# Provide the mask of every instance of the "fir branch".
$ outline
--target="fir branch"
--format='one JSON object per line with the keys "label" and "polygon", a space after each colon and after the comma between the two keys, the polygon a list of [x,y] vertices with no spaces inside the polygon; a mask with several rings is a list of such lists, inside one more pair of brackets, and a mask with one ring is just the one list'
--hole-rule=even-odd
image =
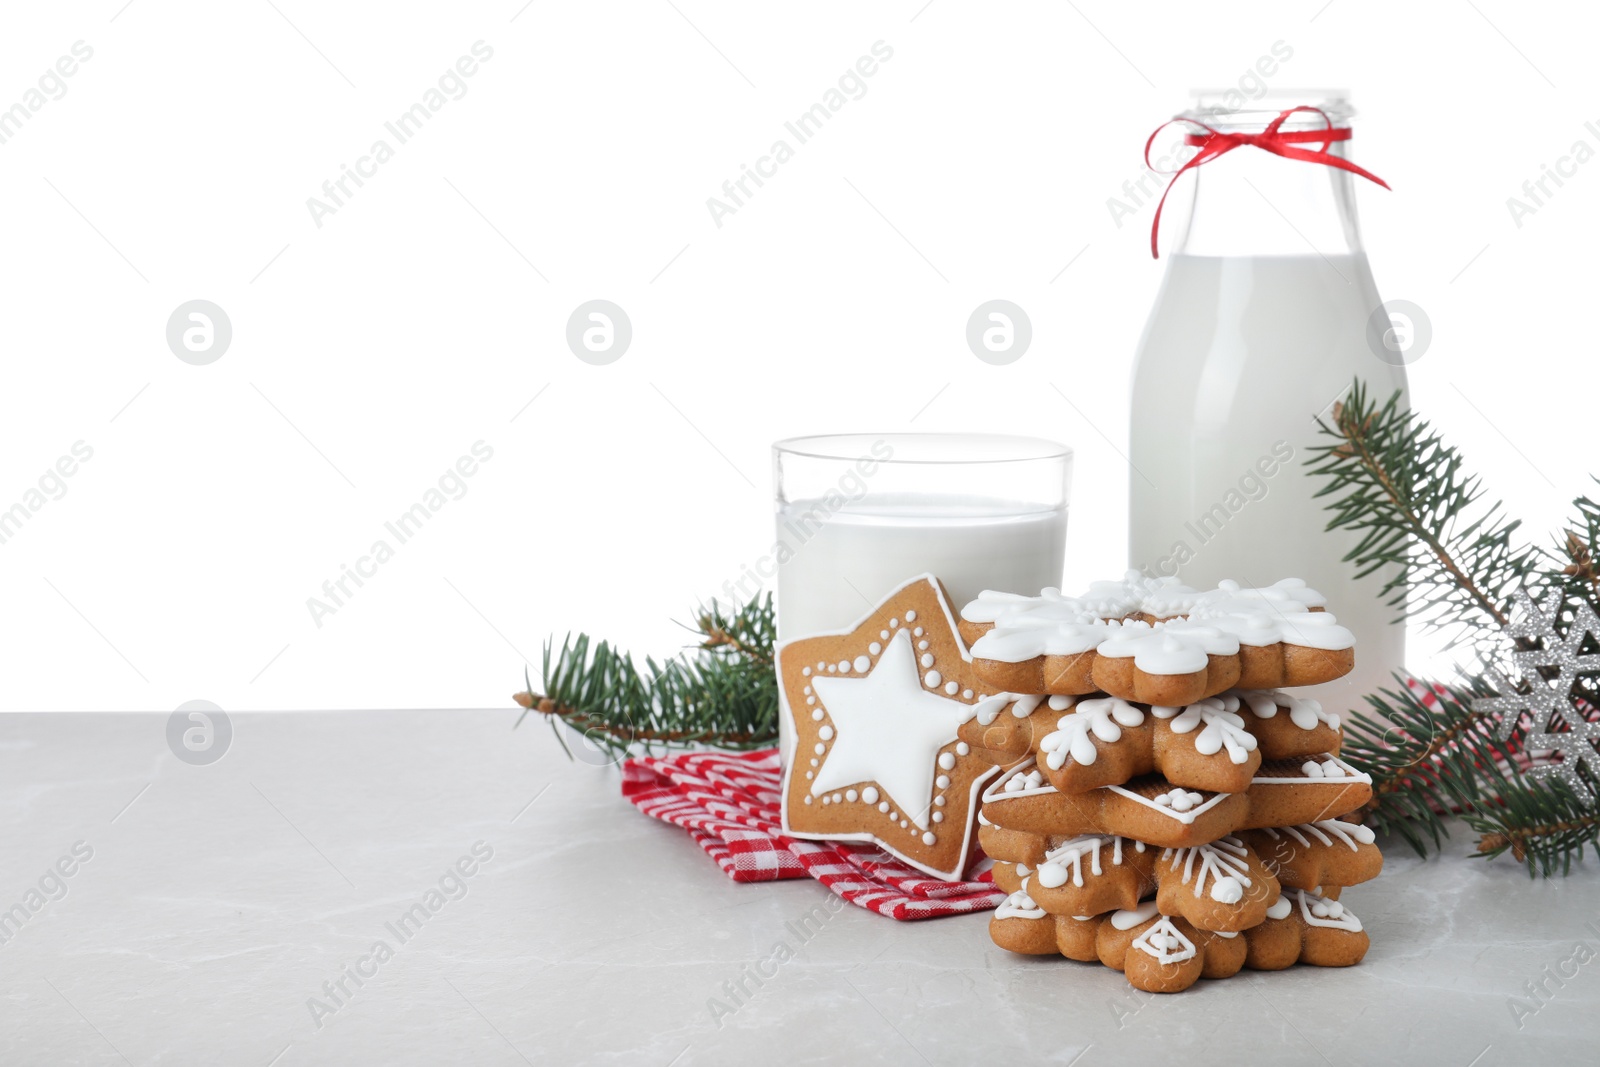
{"label": "fir branch", "polygon": [[1530,877],[1569,873],[1573,860],[1582,858],[1586,849],[1593,848],[1600,856],[1600,811],[1579,799],[1558,780],[1545,786],[1508,790],[1502,805],[1466,815],[1466,823],[1481,834],[1476,853],[1488,859],[1509,851],[1515,859],[1527,865]]}
{"label": "fir branch", "polygon": [[[1402,407],[1398,391],[1380,407],[1358,380],[1321,431],[1334,442],[1312,448],[1311,473],[1328,479],[1315,495],[1332,497],[1328,529],[1350,529],[1361,536],[1346,558],[1361,576],[1386,570],[1382,594],[1390,605],[1436,629],[1454,630],[1450,644],[1469,643],[1482,670],[1469,676],[1459,691],[1426,703],[1408,688],[1367,697],[1379,720],[1349,722],[1343,754],[1373,777],[1375,795],[1364,813],[1372,824],[1395,832],[1423,854],[1441,845],[1447,813],[1459,813],[1480,833],[1479,852],[1490,857],[1509,851],[1533,873],[1564,872],[1576,854],[1600,841],[1600,807],[1581,801],[1556,783],[1535,782],[1518,771],[1518,746],[1498,740],[1501,713],[1473,710],[1473,697],[1492,692],[1485,680],[1490,668],[1509,668],[1511,651],[1533,647],[1528,638],[1505,639],[1512,595],[1523,585],[1539,582],[1593,603],[1600,590],[1600,506],[1585,496],[1574,501],[1578,521],[1553,553],[1513,541],[1521,522],[1505,517],[1500,503],[1486,503],[1481,479],[1465,473],[1463,456],[1425,421]],[[1579,678],[1578,690],[1593,699],[1600,679]]]}
{"label": "fir branch", "polygon": [[1341,756],[1373,778],[1373,798],[1362,811],[1365,822],[1403,837],[1421,856],[1439,847],[1447,833],[1443,817],[1453,811],[1470,811],[1497,803],[1499,794],[1507,785],[1515,748],[1496,739],[1497,715],[1473,710],[1470,697],[1483,690],[1477,686],[1471,695],[1436,691],[1432,700],[1425,700],[1400,678],[1401,687],[1366,697],[1378,718],[1354,718],[1345,723]]}
{"label": "fir branch", "polygon": [[[730,617],[716,601],[702,609],[697,617],[697,630],[702,639],[699,647],[705,650],[727,647],[768,669],[774,668],[773,650],[776,642],[776,617],[770,606],[770,594],[765,602],[756,601]],[[757,610],[751,610],[758,602],[762,606]]]}
{"label": "fir branch", "polygon": [[777,628],[771,593],[730,614],[716,604],[698,609],[691,631],[700,637],[694,652],[661,662],[646,657],[642,669],[631,656],[605,641],[594,643],[588,634],[568,635],[557,650],[553,638],[545,643],[542,662],[543,694],[531,685],[513,698],[527,713],[536,711],[545,716],[564,747],[563,727],[577,731],[587,743],[577,757],[590,762],[615,762],[637,747],[649,752],[658,746],[679,747],[702,744],[731,749],[754,749],[774,744],[777,738],[777,689],[772,657]]}
{"label": "fir branch", "polygon": [[1577,523],[1566,530],[1551,558],[1549,580],[1561,586],[1568,596],[1585,599],[1590,603],[1600,605],[1600,523],[1600,504],[1586,495],[1573,500]]}
{"label": "fir branch", "polygon": [[1485,506],[1482,479],[1465,474],[1462,454],[1419,416],[1403,407],[1398,391],[1380,407],[1358,380],[1344,401],[1335,405],[1331,424],[1318,419],[1322,432],[1335,443],[1311,448],[1310,473],[1328,479],[1315,495],[1337,497],[1326,506],[1332,515],[1327,528],[1355,530],[1362,536],[1345,558],[1356,565],[1358,576],[1387,571],[1381,594],[1390,605],[1436,629],[1455,630],[1451,645],[1466,641],[1485,654],[1499,641],[1511,593],[1537,569],[1541,554],[1532,547],[1512,543],[1521,521],[1506,518],[1498,501]]}

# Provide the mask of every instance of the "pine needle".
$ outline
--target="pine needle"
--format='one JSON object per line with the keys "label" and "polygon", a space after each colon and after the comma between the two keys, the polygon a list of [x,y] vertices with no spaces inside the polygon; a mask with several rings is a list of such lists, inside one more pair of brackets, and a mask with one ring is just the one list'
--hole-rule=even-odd
{"label": "pine needle", "polygon": [[526,709],[518,724],[532,712],[544,715],[570,757],[575,756],[564,735],[570,729],[584,742],[577,757],[589,762],[617,762],[632,751],[653,751],[659,747],[708,746],[742,751],[776,744],[778,700],[773,660],[776,630],[772,595],[768,592],[732,614],[716,604],[698,609],[689,628],[698,638],[694,649],[662,663],[647,657],[642,667],[628,653],[583,633],[545,642],[542,661],[543,693],[537,692],[525,673],[526,690],[513,698]]}
{"label": "pine needle", "polygon": [[[1457,688],[1427,703],[1407,684],[1366,698],[1380,721],[1347,723],[1343,756],[1374,778],[1374,796],[1365,813],[1368,823],[1396,833],[1423,855],[1439,848],[1447,831],[1446,814],[1459,813],[1480,836],[1477,853],[1488,858],[1508,852],[1533,874],[1565,873],[1586,848],[1600,849],[1600,804],[1587,804],[1558,781],[1533,781],[1518,769],[1518,745],[1498,740],[1501,713],[1473,710],[1473,698],[1494,692],[1487,680],[1493,670],[1518,678],[1512,653],[1531,647],[1527,639],[1506,637],[1513,595],[1527,585],[1560,588],[1566,605],[1600,599],[1600,506],[1587,496],[1574,500],[1575,518],[1550,551],[1518,542],[1519,521],[1507,518],[1501,503],[1488,501],[1482,479],[1467,473],[1464,457],[1424,420],[1401,406],[1398,391],[1379,407],[1359,381],[1320,429],[1333,443],[1314,447],[1310,473],[1327,479],[1316,495],[1330,498],[1328,528],[1359,531],[1361,540],[1345,557],[1361,576],[1386,568],[1390,575],[1381,593],[1396,610],[1450,636],[1450,646],[1468,645],[1478,663]],[[1600,678],[1579,677],[1573,693],[1596,707]]]}
{"label": "pine needle", "polygon": [[1380,592],[1402,617],[1418,618],[1427,628],[1450,632],[1449,647],[1465,642],[1480,654],[1498,650],[1501,630],[1509,619],[1505,607],[1512,593],[1535,571],[1542,555],[1537,549],[1512,543],[1521,521],[1507,518],[1500,503],[1485,504],[1482,480],[1465,472],[1464,456],[1417,414],[1401,406],[1398,391],[1379,408],[1358,380],[1343,403],[1335,405],[1331,424],[1318,420],[1324,434],[1336,443],[1311,448],[1310,474],[1328,479],[1315,496],[1330,497],[1328,530],[1347,529],[1361,533],[1358,543],[1345,557],[1362,577],[1385,568],[1390,576]]}

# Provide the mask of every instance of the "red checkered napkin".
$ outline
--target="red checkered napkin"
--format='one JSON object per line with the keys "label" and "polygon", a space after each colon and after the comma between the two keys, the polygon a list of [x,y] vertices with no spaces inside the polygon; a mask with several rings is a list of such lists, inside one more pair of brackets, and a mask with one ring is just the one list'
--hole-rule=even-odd
{"label": "red checkered napkin", "polygon": [[916,920],[994,909],[1006,896],[989,881],[989,862],[980,858],[970,869],[972,881],[944,882],[907,866],[871,844],[804,841],[782,835],[780,819],[781,766],[776,748],[745,753],[693,752],[661,758],[648,756],[628,759],[623,766],[622,795],[646,814],[681,827],[736,882],[757,882],[812,876],[848,902],[898,920]]}

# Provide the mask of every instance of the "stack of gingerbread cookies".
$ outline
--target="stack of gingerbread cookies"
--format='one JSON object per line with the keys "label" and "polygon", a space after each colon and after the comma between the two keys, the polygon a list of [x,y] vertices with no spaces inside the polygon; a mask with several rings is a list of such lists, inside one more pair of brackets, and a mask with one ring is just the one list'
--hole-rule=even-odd
{"label": "stack of gingerbread cookies", "polygon": [[1063,955],[1123,970],[1131,984],[1149,992],[1177,992],[1199,980],[1293,965],[1346,966],[1360,962],[1369,944],[1359,920],[1340,900],[1341,890],[1376,877],[1383,862],[1370,830],[1348,819],[1371,799],[1371,779],[1339,759],[1340,721],[1314,701],[1283,690],[1334,680],[1352,669],[1354,640],[1315,591],[1292,579],[1258,590],[1227,582],[1207,592],[1131,574],[1121,582],[1096,583],[1085,596],[984,594],[960,610],[959,628],[986,696],[977,698],[958,734],[961,744],[1004,770],[983,788],[978,838],[1007,897],[990,922],[992,940],[1015,953]]}

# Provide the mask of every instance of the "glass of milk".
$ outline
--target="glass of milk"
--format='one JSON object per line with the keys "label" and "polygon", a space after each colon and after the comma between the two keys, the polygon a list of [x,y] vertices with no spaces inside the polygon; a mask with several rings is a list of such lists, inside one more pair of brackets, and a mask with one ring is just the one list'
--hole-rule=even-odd
{"label": "glass of milk", "polygon": [[985,588],[1031,594],[1061,582],[1072,462],[1071,449],[1042,439],[986,434],[851,434],[792,438],[773,445],[778,575],[777,623],[779,640],[849,628],[905,580],[927,571],[943,581],[956,611]]}
{"label": "glass of milk", "polygon": [[[1339,713],[1366,707],[1361,696],[1393,682],[1389,673],[1404,666],[1405,630],[1379,596],[1386,573],[1356,579],[1356,568],[1342,559],[1360,540],[1360,533],[1326,531],[1328,498],[1312,498],[1327,480],[1305,475],[1308,445],[1321,444],[1315,418],[1330,419],[1333,405],[1358,376],[1378,401],[1406,388],[1404,356],[1387,343],[1392,331],[1373,329],[1374,317],[1387,316],[1361,242],[1353,189],[1368,182],[1322,164],[1284,159],[1246,145],[1184,175],[1168,204],[1178,209],[1163,227],[1165,275],[1139,346],[1132,389],[1130,565],[1151,576],[1175,575],[1201,589],[1228,577],[1253,586],[1297,576],[1328,597],[1328,609],[1357,636],[1355,671],[1310,693]],[[1283,109],[1307,103],[1326,111],[1334,127],[1348,127],[1353,111],[1340,93],[1285,92],[1249,104],[1253,110],[1226,111],[1207,93],[1184,115],[1222,132],[1258,132]],[[1321,116],[1300,112],[1283,125],[1286,130],[1322,128]],[[1347,158],[1353,139],[1329,145],[1330,153]]]}

